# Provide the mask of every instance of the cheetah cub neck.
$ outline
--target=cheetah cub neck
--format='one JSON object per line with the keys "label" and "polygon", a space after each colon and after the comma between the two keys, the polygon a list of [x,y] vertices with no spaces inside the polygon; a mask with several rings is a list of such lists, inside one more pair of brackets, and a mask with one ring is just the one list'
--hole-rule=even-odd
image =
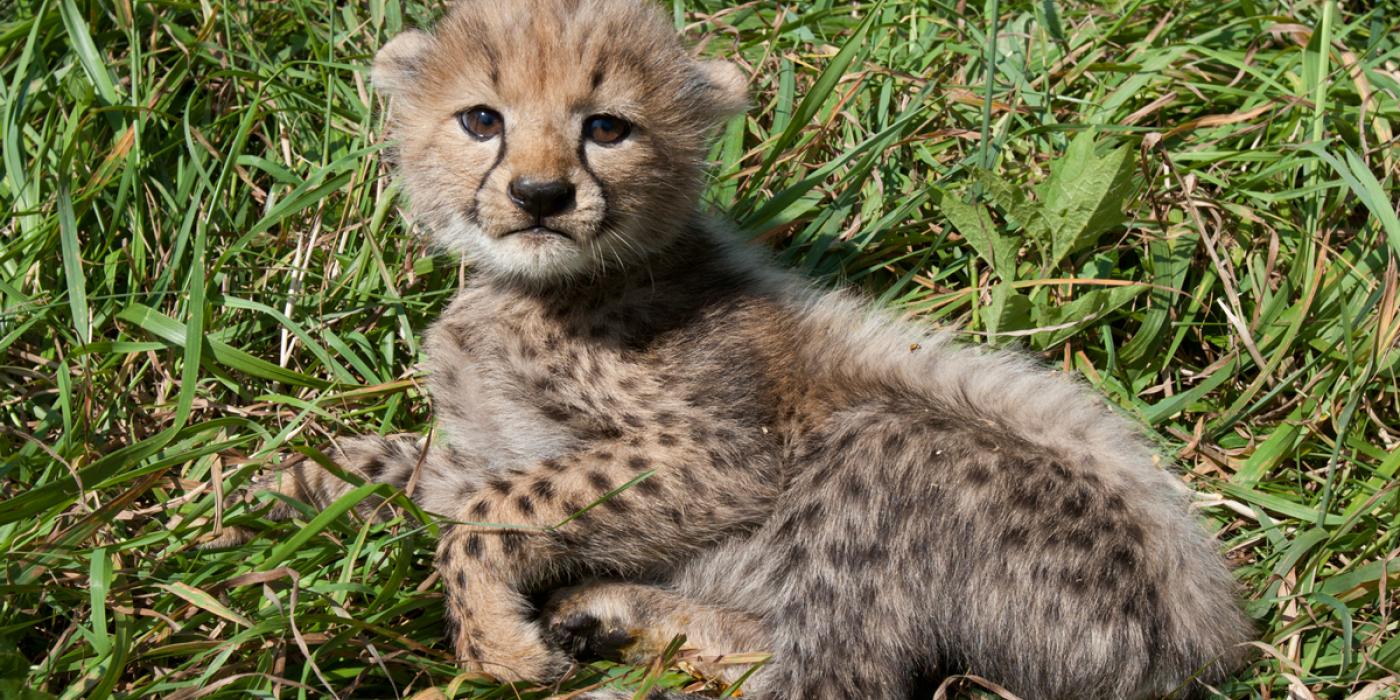
{"label": "cheetah cub neck", "polygon": [[409,31],[394,38],[376,56],[373,71],[374,86],[394,99],[390,128],[413,212],[439,243],[466,256],[487,279],[551,288],[595,281],[667,255],[696,220],[708,137],[724,119],[743,110],[747,102],[744,75],[731,63],[694,59],[662,14],[641,3],[625,0],[460,0],[431,32]]}

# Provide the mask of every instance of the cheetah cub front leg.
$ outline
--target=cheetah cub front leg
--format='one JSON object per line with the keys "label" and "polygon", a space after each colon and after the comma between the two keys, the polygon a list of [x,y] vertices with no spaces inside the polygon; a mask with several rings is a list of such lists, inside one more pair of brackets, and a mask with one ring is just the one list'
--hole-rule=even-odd
{"label": "cheetah cub front leg", "polygon": [[[720,464],[695,459],[706,451],[690,438],[669,434],[664,427],[644,425],[613,440],[601,440],[576,453],[544,460],[527,469],[511,470],[491,477],[457,513],[456,524],[444,534],[436,556],[447,593],[446,611],[457,656],[466,666],[508,681],[553,679],[573,664],[548,642],[525,595],[562,572],[604,569],[634,571],[691,556],[702,543],[693,532],[727,533],[748,525],[773,499],[773,485],[742,473],[726,475],[736,486],[723,503],[704,485],[721,482]],[[733,426],[695,416],[695,428],[707,434],[733,433]]]}
{"label": "cheetah cub front leg", "polygon": [[550,638],[575,657],[590,655],[631,664],[644,664],[661,655],[676,637],[685,636],[682,651],[689,662],[707,678],[733,683],[755,663],[760,662],[773,644],[768,632],[757,618],[747,613],[705,605],[688,599],[662,587],[621,582],[591,582],[557,591],[544,610],[543,619]]}

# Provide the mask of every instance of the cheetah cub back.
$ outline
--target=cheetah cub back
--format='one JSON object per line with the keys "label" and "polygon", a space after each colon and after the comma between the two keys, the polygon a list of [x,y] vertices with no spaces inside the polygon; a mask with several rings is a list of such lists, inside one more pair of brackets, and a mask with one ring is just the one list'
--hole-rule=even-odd
{"label": "cheetah cub back", "polygon": [[[737,244],[729,228],[704,218],[698,204],[709,134],[747,104],[743,73],[728,63],[693,58],[657,5],[643,0],[460,0],[436,27],[393,38],[374,59],[373,84],[390,97],[395,157],[416,221],[474,265],[471,279],[427,334],[438,435],[424,450],[397,437],[343,440],[341,466],[371,480],[413,485],[412,498],[453,522],[437,549],[452,643],[462,665],[507,680],[556,678],[582,653],[642,662],[680,633],[703,669],[731,679],[746,669],[733,655],[763,652],[772,658],[745,686],[752,698],[905,698],[920,680],[971,671],[1028,698],[1137,698],[1196,694],[1237,667],[1251,633],[1215,544],[1188,512],[1186,488],[1158,465],[1140,434],[1083,387],[1013,354],[960,346],[944,335],[889,318],[848,294],[821,292]],[[335,477],[303,469],[282,480],[283,491],[319,502],[345,489]],[[564,585],[541,612],[528,596]],[[630,697],[631,691],[600,691],[593,697]]]}

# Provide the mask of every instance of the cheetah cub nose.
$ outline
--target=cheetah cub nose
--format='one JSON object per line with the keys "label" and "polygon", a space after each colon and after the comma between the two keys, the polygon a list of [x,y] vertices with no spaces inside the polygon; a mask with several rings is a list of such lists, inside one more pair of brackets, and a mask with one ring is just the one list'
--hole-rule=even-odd
{"label": "cheetah cub nose", "polygon": [[520,177],[511,181],[508,188],[508,193],[512,201],[520,208],[534,217],[537,221],[549,216],[563,212],[574,204],[575,188],[571,183],[564,181],[544,181],[526,177]]}

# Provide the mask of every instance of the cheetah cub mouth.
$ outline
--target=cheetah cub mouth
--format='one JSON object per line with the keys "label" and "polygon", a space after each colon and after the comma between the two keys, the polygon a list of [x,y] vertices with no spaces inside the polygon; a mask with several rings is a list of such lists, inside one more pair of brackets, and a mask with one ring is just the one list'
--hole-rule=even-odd
{"label": "cheetah cub mouth", "polygon": [[597,13],[598,23],[571,22],[571,3],[521,1],[528,9],[509,3],[467,2],[431,32],[409,31],[394,38],[376,57],[372,76],[377,89],[393,98],[390,133],[413,210],[437,242],[466,256],[482,273],[550,284],[572,280],[592,280],[609,271],[646,266],[648,258],[665,253],[689,219],[702,188],[706,138],[724,119],[746,108],[745,76],[731,63],[694,58],[674,37],[639,33],[637,26],[651,26],[641,4],[590,0],[612,11]]}

